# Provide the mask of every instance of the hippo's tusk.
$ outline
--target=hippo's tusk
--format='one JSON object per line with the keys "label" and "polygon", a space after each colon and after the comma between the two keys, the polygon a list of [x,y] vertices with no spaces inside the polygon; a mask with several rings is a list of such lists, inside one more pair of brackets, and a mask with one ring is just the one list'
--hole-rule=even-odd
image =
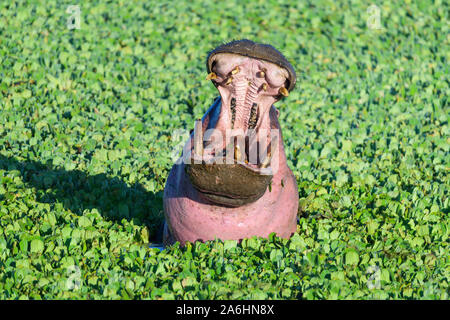
{"label": "hippo's tusk", "polygon": [[271,152],[269,151],[267,156],[262,163],[261,162],[260,168],[267,168],[269,166],[272,156]]}
{"label": "hippo's tusk", "polygon": [[217,75],[213,72],[212,72],[207,75],[206,80],[210,80],[218,78],[217,77]]}
{"label": "hippo's tusk", "polygon": [[285,87],[281,87],[279,90],[279,93],[284,96],[286,97],[289,96],[289,92],[288,91]]}
{"label": "hippo's tusk", "polygon": [[275,138],[276,139],[272,139],[272,141],[270,145],[270,151],[269,151],[267,156],[262,162],[260,166],[260,168],[265,168],[269,166],[273,155],[275,152],[275,151],[278,146],[278,140]]}
{"label": "hippo's tusk", "polygon": [[240,150],[240,148],[238,144],[236,144],[235,147],[234,159],[237,161],[241,161],[242,159],[242,154]]}
{"label": "hippo's tusk", "polygon": [[203,153],[203,138],[202,125],[202,121],[199,119],[198,118],[195,122],[194,133],[194,152],[197,156],[202,157]]}

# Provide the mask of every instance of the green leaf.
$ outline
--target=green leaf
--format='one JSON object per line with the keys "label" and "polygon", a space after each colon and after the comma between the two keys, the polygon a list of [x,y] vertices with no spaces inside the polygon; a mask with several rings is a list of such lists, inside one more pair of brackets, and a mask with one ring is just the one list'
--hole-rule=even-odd
{"label": "green leaf", "polygon": [[86,217],[82,216],[78,219],[78,224],[80,227],[85,228],[91,226],[92,224],[90,219]]}
{"label": "green leaf", "polygon": [[224,248],[225,252],[227,250],[233,249],[237,247],[238,242],[234,240],[225,240],[224,243]]}
{"label": "green leaf", "polygon": [[44,250],[44,242],[40,239],[36,238],[32,240],[30,246],[30,252],[33,253],[42,253]]}
{"label": "green leaf", "polygon": [[345,256],[345,264],[348,265],[354,265],[358,264],[359,260],[359,255],[356,251],[352,250],[348,250]]}

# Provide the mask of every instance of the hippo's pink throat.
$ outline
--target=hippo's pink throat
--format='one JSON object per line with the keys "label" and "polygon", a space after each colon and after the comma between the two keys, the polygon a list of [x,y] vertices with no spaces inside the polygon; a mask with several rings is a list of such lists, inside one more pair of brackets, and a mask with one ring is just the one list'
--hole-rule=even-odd
{"label": "hippo's pink throat", "polygon": [[211,73],[207,76],[217,88],[221,96],[219,112],[205,116],[202,122],[198,121],[193,135],[192,150],[194,161],[186,165],[186,170],[192,184],[206,200],[216,204],[233,207],[242,205],[256,201],[263,195],[270,183],[274,172],[272,162],[278,159],[280,139],[278,129],[273,123],[274,111],[272,105],[284,95],[288,94],[286,88],[289,84],[287,71],[270,62],[230,53],[221,53],[215,55],[211,60]]}

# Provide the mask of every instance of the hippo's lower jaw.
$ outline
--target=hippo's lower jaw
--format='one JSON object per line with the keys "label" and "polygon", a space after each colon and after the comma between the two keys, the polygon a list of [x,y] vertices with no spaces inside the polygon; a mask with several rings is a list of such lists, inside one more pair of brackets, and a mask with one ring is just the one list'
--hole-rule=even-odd
{"label": "hippo's lower jaw", "polygon": [[212,202],[218,204],[231,207],[236,207],[256,201],[264,194],[272,178],[272,174],[262,174],[260,169],[255,169],[243,163],[239,163],[233,164],[186,164],[186,172],[192,184],[198,191],[199,195]]}
{"label": "hippo's lower jaw", "polygon": [[188,157],[184,157],[184,164],[174,166],[166,184],[164,196],[164,207],[167,225],[165,229],[166,244],[175,241],[211,240],[215,238],[228,239],[240,239],[253,236],[268,236],[272,231],[285,238],[295,231],[298,202],[298,193],[296,181],[286,163],[281,133],[278,121],[278,113],[273,104],[288,93],[295,83],[295,74],[289,64],[276,50],[269,46],[259,45],[249,41],[234,42],[216,49],[216,53],[210,55],[207,62],[209,74],[207,79],[212,80],[219,91],[221,97],[215,101],[201,120],[197,120],[194,132],[187,143]]}

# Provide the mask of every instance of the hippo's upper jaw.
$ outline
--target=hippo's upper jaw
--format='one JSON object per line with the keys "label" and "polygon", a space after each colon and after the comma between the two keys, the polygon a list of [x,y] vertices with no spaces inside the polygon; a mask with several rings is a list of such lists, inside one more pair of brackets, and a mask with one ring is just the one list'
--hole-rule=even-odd
{"label": "hippo's upper jaw", "polygon": [[281,98],[288,95],[295,84],[295,73],[292,67],[281,54],[271,46],[257,44],[247,40],[232,42],[217,48],[209,54],[207,61],[208,79],[216,86],[221,96],[211,108],[202,121],[198,121],[193,136],[192,151],[194,162],[186,165],[186,171],[193,185],[203,197],[215,203],[232,207],[239,206],[256,201],[263,195],[271,181],[274,171],[274,161],[278,161],[279,145],[279,129],[275,123],[276,112],[272,105]]}

